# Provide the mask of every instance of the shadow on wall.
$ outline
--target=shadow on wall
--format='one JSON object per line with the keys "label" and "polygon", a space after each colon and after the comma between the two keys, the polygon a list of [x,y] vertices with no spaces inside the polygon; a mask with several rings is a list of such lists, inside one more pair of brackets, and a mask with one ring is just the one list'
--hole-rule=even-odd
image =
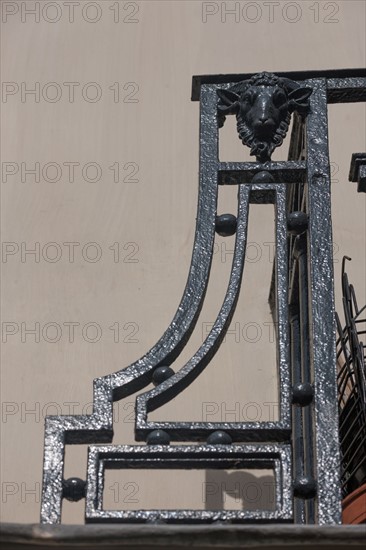
{"label": "shadow on wall", "polygon": [[270,474],[271,470],[268,470],[268,474],[260,477],[244,471],[237,471],[229,472],[221,470],[207,470],[203,497],[206,510],[256,510],[266,510],[271,511],[275,510],[275,479],[273,474]]}

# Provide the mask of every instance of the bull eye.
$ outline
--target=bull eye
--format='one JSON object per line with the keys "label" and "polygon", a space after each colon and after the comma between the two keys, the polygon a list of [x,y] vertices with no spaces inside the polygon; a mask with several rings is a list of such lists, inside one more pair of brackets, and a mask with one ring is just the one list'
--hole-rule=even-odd
{"label": "bull eye", "polygon": [[253,92],[254,91],[248,90],[244,95],[242,99],[243,102],[249,104],[249,105],[253,105],[254,104],[255,96]]}
{"label": "bull eye", "polygon": [[279,108],[280,107],[286,102],[287,98],[285,94],[282,90],[276,90],[273,96],[273,102],[275,106],[275,107]]}

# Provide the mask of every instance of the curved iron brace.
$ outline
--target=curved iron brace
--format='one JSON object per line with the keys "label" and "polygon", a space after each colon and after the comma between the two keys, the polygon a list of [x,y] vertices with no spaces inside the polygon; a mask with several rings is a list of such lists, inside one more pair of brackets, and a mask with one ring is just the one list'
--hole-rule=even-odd
{"label": "curved iron brace", "polygon": [[173,376],[152,390],[136,397],[136,431],[146,426],[147,414],[167,403],[192,383],[207,366],[218,350],[222,341],[226,334],[235,311],[239,296],[244,266],[248,222],[250,186],[246,185],[240,185],[238,195],[238,207],[237,228],[234,253],[230,277],[225,297],[219,313],[209,334],[194,356]]}
{"label": "curved iron brace", "polygon": [[[218,189],[218,180],[216,166],[212,165],[212,159],[209,152],[210,141],[206,140],[208,146],[202,145],[200,161],[200,178],[195,239],[189,275],[182,299],[173,320],[167,330],[151,350],[140,359],[122,370],[93,380],[93,412],[89,415],[48,416],[45,420],[45,429],[43,487],[41,509],[41,523],[60,523],[63,493],[63,477],[65,444],[110,443],[113,438],[113,402],[128,396],[149,384],[153,370],[163,364],[169,364],[178,357],[188,340],[196,324],[204,300],[212,262]],[[213,97],[216,102],[216,91],[211,89],[201,107],[201,136],[204,143],[205,135],[216,135],[217,129],[216,109],[211,108]]]}

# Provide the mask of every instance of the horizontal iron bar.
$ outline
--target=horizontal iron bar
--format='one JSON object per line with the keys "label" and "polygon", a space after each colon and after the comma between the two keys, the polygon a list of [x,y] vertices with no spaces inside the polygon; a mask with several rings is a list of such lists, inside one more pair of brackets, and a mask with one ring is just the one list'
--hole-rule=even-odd
{"label": "horizontal iron bar", "polygon": [[235,442],[276,442],[289,441],[291,434],[291,427],[277,422],[239,423],[232,423],[212,422],[208,423],[190,422],[147,422],[144,427],[139,426],[135,428],[135,435],[136,441],[144,441],[150,432],[158,429],[167,432],[173,441],[204,441],[213,432],[219,430],[225,431]]}
{"label": "horizontal iron bar", "polygon": [[109,510],[91,513],[84,519],[87,524],[96,523],[112,524],[114,523],[129,524],[146,522],[151,524],[158,523],[191,525],[198,524],[226,523],[262,523],[266,524],[273,523],[292,523],[293,519],[291,515],[283,516],[275,511],[241,510],[191,510],[187,509],[173,510],[169,509],[163,510],[119,511]]}
{"label": "horizontal iron bar", "polygon": [[366,75],[362,75],[364,76],[359,78],[327,79],[327,103],[330,104],[339,103],[362,102],[366,101]]}
{"label": "horizontal iron bar", "polygon": [[[218,181],[219,185],[232,185],[246,183],[252,183],[253,178],[258,172],[267,171],[272,175],[276,183],[294,183],[305,182],[306,176],[306,161],[285,161],[281,162],[272,162],[263,164],[255,162],[220,162],[218,165]],[[260,183],[255,184],[260,186]]]}
{"label": "horizontal iron bar", "polygon": [[150,458],[136,458],[130,459],[116,458],[108,459],[105,463],[105,469],[112,470],[119,469],[143,469],[166,470],[196,470],[203,469],[222,470],[220,469],[229,470],[273,469],[274,464],[273,460],[253,459],[248,464],[248,461],[235,459],[221,459],[217,462],[217,458],[204,458],[194,459],[183,457],[170,458],[169,462],[164,463],[160,457]]}
{"label": "horizontal iron bar", "polygon": [[[88,470],[86,504],[86,514],[85,518],[87,523],[102,522],[146,522],[163,521],[169,523],[211,523],[215,521],[272,521],[276,522],[281,521],[289,522],[293,521],[292,509],[291,452],[291,445],[207,445],[189,446],[145,445],[141,446],[131,445],[90,446],[88,456]],[[275,509],[267,510],[239,510],[173,509],[103,510],[104,475],[106,467],[110,469],[142,467],[144,461],[147,468],[168,469],[215,469],[219,468],[236,469],[256,468],[273,470],[275,479]]]}
{"label": "horizontal iron bar", "polygon": [[[366,70],[362,68],[354,68],[352,69],[320,70],[304,71],[298,71],[282,72],[272,71],[278,76],[288,78],[292,80],[298,81],[317,78],[337,79],[350,78],[361,78],[366,77]],[[196,75],[192,77],[192,90],[191,101],[199,101],[200,97],[200,89],[203,84],[217,84],[236,83],[250,78],[256,75],[258,73],[241,73],[237,74]]]}

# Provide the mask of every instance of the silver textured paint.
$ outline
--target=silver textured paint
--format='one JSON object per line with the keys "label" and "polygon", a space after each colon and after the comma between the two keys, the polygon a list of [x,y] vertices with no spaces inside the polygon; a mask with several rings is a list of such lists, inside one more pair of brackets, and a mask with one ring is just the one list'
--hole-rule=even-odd
{"label": "silver textured paint", "polygon": [[[155,445],[153,446],[90,446],[88,457],[88,474],[86,504],[86,523],[103,522],[153,522],[162,521],[170,523],[177,523],[195,521],[206,522],[223,521],[234,522],[239,521],[292,522],[291,487],[291,445],[225,445],[167,446]],[[108,465],[114,469],[135,468],[168,469],[187,469],[212,467],[225,469],[272,468],[275,473],[275,510],[256,510],[252,511],[234,510],[172,510],[158,509],[130,511],[126,510],[102,510],[102,496],[104,484],[104,470]]]}
{"label": "silver textured paint", "polygon": [[[58,523],[61,519],[62,487],[65,444],[107,443],[112,441],[113,433],[112,402],[132,394],[150,383],[152,370],[159,365],[171,364],[179,355],[188,340],[197,320],[205,295],[211,263],[213,248],[218,184],[237,183],[249,184],[254,171],[264,168],[269,170],[277,182],[304,181],[304,163],[269,163],[262,167],[256,163],[218,163],[218,135],[216,115],[216,87],[230,87],[233,83],[224,84],[218,80],[217,84],[201,85],[200,168],[200,181],[195,242],[187,285],[173,321],[157,344],[141,359],[116,373],[94,380],[93,414],[80,416],[51,416],[46,418],[43,489],[41,511],[41,523]],[[331,71],[330,79],[306,79],[306,73],[300,73],[299,77],[315,89],[311,99],[312,111],[308,118],[308,157],[307,161],[308,179],[308,202],[311,219],[309,234],[311,258],[309,270],[311,295],[310,304],[313,348],[312,361],[315,392],[314,417],[315,453],[318,464],[318,520],[321,525],[340,523],[339,455],[337,421],[335,374],[335,343],[330,206],[330,189],[327,135],[327,103],[362,101],[366,99],[365,77],[347,78],[343,72]],[[273,190],[261,184],[251,188],[250,200],[261,203],[273,201]],[[287,399],[288,365],[280,370],[282,399]],[[285,284],[283,273],[285,255],[276,263],[278,290]],[[285,485],[285,507],[291,517],[292,496],[289,484]],[[276,219],[277,243],[282,242],[285,225],[281,226]],[[288,480],[290,463],[287,455],[280,461]],[[284,297],[282,294],[278,303],[278,315],[285,315]],[[281,341],[279,350],[280,364],[286,354],[286,344]],[[95,473],[95,480],[102,483],[103,463]],[[258,429],[257,438],[268,437],[273,427],[267,433]],[[98,488],[99,509],[101,509],[102,489]],[[267,445],[260,448],[279,449],[277,445]],[[201,519],[187,514],[186,521]],[[282,337],[288,337],[282,324]],[[277,200],[282,201],[282,197],[277,192]],[[278,436],[288,437],[287,432]],[[152,451],[148,446],[146,452]]]}
{"label": "silver textured paint", "polygon": [[287,231],[286,202],[286,188],[285,184],[275,185],[276,191],[276,220],[275,224],[276,240],[275,274],[276,292],[276,310],[278,358],[279,400],[280,421],[290,429],[291,425],[291,413],[290,390],[291,375],[290,370],[290,342],[289,338],[288,289],[289,285],[288,274]]}
{"label": "silver textured paint", "polygon": [[[280,422],[248,422],[244,423],[210,422],[147,422],[147,413],[161,406],[172,399],[195,379],[214,354],[229,325],[240,288],[243,259],[245,249],[246,219],[241,223],[242,215],[246,216],[247,202],[245,191],[239,187],[238,230],[230,282],[223,306],[207,339],[195,355],[180,371],[156,388],[137,397],[136,410],[136,438],[143,441],[150,431],[160,429],[168,432],[172,439],[179,441],[195,441],[205,439],[213,430],[222,430],[228,433],[234,441],[281,441],[288,440],[290,436],[290,408],[289,399],[290,373],[287,301],[288,283],[286,209],[286,200],[285,185],[260,184],[262,185],[250,185],[250,198],[256,192],[262,194],[264,198],[274,190],[276,198],[276,246],[279,254],[276,261],[277,299],[277,324],[280,336],[278,353],[279,361],[280,395]],[[302,174],[305,168],[305,162],[291,163],[266,163],[265,168],[272,168],[274,173],[282,177],[288,172],[284,179],[289,182],[295,173]],[[218,169],[235,171],[239,176],[248,172],[252,174],[265,167],[258,163],[237,163],[218,163]],[[216,152],[217,134],[217,124],[215,120],[215,129],[207,138],[213,142],[209,148],[211,152]],[[206,135],[204,133],[203,137],[206,145]],[[245,204],[244,212],[242,206],[243,200]],[[211,116],[215,116],[215,109]],[[272,200],[262,202],[274,202]]]}
{"label": "silver textured paint", "polygon": [[113,441],[113,401],[126,397],[149,384],[152,370],[160,364],[169,364],[180,354],[188,340],[196,324],[206,291],[213,253],[217,199],[217,162],[218,143],[213,144],[212,140],[215,135],[216,121],[216,110],[213,106],[216,100],[216,91],[208,86],[202,93],[200,127],[201,138],[200,177],[197,219],[195,239],[189,275],[182,299],[172,322],[161,338],[147,354],[133,364],[113,374],[94,380],[93,414],[89,415],[47,417],[45,421],[45,436],[43,482],[40,523],[60,523],[62,504],[62,484],[64,461],[65,443],[73,444],[105,442]]}
{"label": "silver textured paint", "polygon": [[318,487],[317,504],[318,524],[341,523],[340,462],[336,374],[336,340],[334,302],[331,212],[330,175],[328,144],[327,99],[326,79],[308,81],[315,91],[311,97],[311,111],[307,119],[307,165],[308,170],[307,203],[309,219],[308,244],[309,294],[310,351],[311,365],[314,388],[314,416],[313,425],[316,457],[315,464]]}
{"label": "silver textured paint", "polygon": [[[189,385],[202,371],[208,364],[218,349],[225,335],[236,307],[240,289],[244,265],[247,233],[250,187],[241,185],[239,189],[237,227],[234,253],[230,278],[223,304],[210,332],[206,339],[191,359],[173,376],[152,390],[138,396],[136,400],[136,433],[144,436],[147,430],[157,429],[154,423],[147,423],[147,412],[154,410],[168,402]],[[169,427],[173,430],[173,438],[181,423],[158,423],[164,430]],[[195,427],[190,430],[185,427],[183,429],[186,434],[187,440],[191,440],[190,432],[198,430],[201,423],[196,423]],[[191,423],[184,423],[186,427]]]}
{"label": "silver textured paint", "polygon": [[327,103],[342,103],[366,101],[366,77],[352,78],[345,77],[347,78],[331,78],[325,79],[325,83],[327,91]]}
{"label": "silver textured paint", "polygon": [[[173,441],[203,441],[214,431],[222,430],[229,434],[233,441],[289,441],[291,430],[290,382],[289,324],[287,307],[288,299],[288,273],[286,207],[286,184],[254,184],[252,185],[239,185],[238,223],[232,267],[229,284],[223,305],[207,338],[192,359],[173,376],[152,390],[139,395],[136,400],[136,440],[144,440],[150,431],[161,429],[168,433]],[[161,422],[157,421],[151,422],[147,421],[148,412],[155,410],[172,399],[192,382],[208,364],[217,350],[229,326],[239,295],[244,264],[248,216],[249,196],[257,192],[266,193],[273,192],[275,196],[276,268],[276,311],[278,372],[279,384],[279,408],[280,418],[278,422]]]}
{"label": "silver textured paint", "polygon": [[111,442],[113,433],[112,428],[113,423],[112,400],[112,394],[108,378],[94,381],[94,405],[93,414],[87,415],[47,416],[45,422],[45,434],[43,480],[43,487],[41,507],[41,523],[59,523],[61,519],[62,497],[62,484],[64,463],[65,443]]}

